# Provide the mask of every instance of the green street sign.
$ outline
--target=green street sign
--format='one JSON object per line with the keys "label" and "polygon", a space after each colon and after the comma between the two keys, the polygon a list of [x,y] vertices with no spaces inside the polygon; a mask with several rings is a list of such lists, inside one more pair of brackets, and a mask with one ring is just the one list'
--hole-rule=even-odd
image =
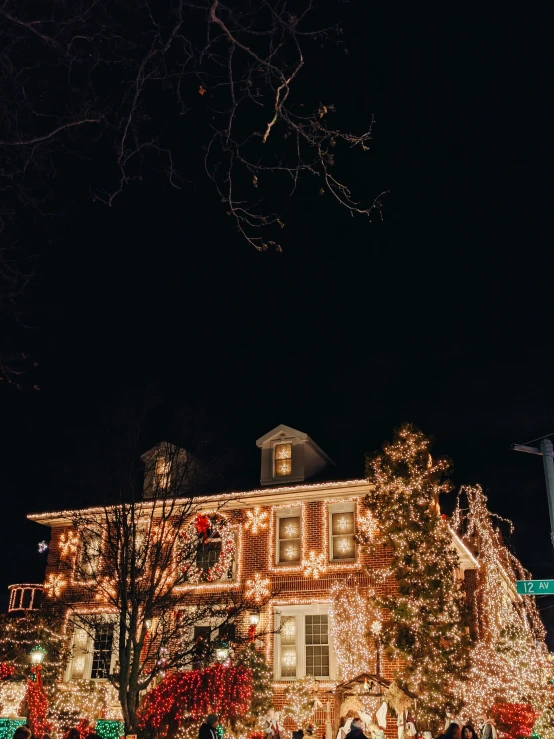
{"label": "green street sign", "polygon": [[517,594],[534,595],[539,595],[554,594],[554,580],[516,580]]}

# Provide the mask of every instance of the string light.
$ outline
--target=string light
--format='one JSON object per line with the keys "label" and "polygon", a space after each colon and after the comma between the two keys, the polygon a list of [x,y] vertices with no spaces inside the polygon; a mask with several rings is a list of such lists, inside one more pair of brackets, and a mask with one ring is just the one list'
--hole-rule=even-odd
{"label": "string light", "polygon": [[504,544],[502,535],[494,521],[503,522],[511,528],[512,523],[488,511],[486,496],[479,486],[461,488],[452,522],[453,529],[463,538],[474,545],[479,552],[479,569],[476,573],[477,579],[474,620],[477,638],[471,653],[471,667],[466,679],[458,685],[459,694],[466,701],[463,716],[484,714],[490,711],[492,704],[500,700],[510,705],[528,705],[537,712],[543,710],[551,701],[549,680],[554,670],[544,641],[545,633],[534,598],[517,596],[515,579],[529,579],[529,574]]}
{"label": "string light", "polygon": [[44,588],[47,593],[48,597],[54,597],[59,598],[61,594],[67,583],[63,575],[59,574],[51,573],[48,578],[47,582],[45,584]]}
{"label": "string light", "polygon": [[47,542],[43,540],[38,543],[38,551],[40,554],[44,553],[49,549],[48,544]]}
{"label": "string light", "polygon": [[267,521],[268,515],[267,511],[262,511],[258,506],[253,509],[246,512],[247,519],[245,524],[245,528],[255,535],[260,531],[267,528]]}
{"label": "string light", "polygon": [[377,607],[387,614],[379,639],[390,658],[397,661],[396,677],[411,691],[418,694],[418,718],[420,727],[437,731],[441,726],[441,719],[447,706],[456,711],[460,708],[461,699],[455,686],[457,680],[466,676],[469,663],[469,637],[465,627],[465,597],[460,581],[453,577],[459,562],[447,523],[441,518],[437,502],[440,494],[449,491],[451,485],[445,476],[448,466],[447,460],[433,459],[429,453],[430,441],[412,425],[406,424],[396,431],[392,443],[383,444],[383,452],[368,461],[368,474],[371,484],[365,504],[372,518],[366,517],[359,531],[360,542],[379,563],[372,571],[379,590],[375,599]]}
{"label": "string light", "polygon": [[304,575],[307,577],[312,577],[315,579],[319,579],[320,575],[324,574],[326,570],[326,557],[323,553],[318,554],[312,550],[304,564]]}
{"label": "string light", "polygon": [[246,581],[246,599],[253,599],[256,603],[260,603],[264,599],[268,597],[270,593],[270,580],[267,578],[263,578],[259,572],[256,572],[253,579]]}
{"label": "string light", "polygon": [[350,680],[363,673],[376,673],[376,650],[367,637],[368,632],[374,623],[380,623],[379,615],[374,603],[374,593],[361,591],[354,579],[350,577],[345,582],[333,584],[330,591],[331,599],[329,610],[329,632],[332,640],[341,679],[345,681]]}
{"label": "string light", "polygon": [[70,530],[62,533],[59,540],[60,557],[64,558],[77,553],[79,542],[79,538],[75,531]]}
{"label": "string light", "polygon": [[143,729],[147,727],[159,731],[163,736],[170,725],[178,725],[186,718],[197,719],[211,713],[230,719],[242,717],[250,708],[253,690],[251,670],[240,665],[227,667],[218,663],[203,670],[171,673],[156,687],[146,694],[139,711],[139,726]]}
{"label": "string light", "polygon": [[298,729],[307,727],[316,709],[322,705],[315,696],[319,688],[318,682],[312,676],[308,676],[297,679],[293,682],[288,684],[284,691],[284,715],[290,717]]}

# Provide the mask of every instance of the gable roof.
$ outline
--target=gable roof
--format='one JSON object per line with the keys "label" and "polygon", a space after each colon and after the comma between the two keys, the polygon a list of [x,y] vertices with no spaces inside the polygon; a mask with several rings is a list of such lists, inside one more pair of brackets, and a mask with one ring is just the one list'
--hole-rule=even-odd
{"label": "gable roof", "polygon": [[280,424],[256,440],[257,447],[261,447],[266,442],[281,434],[285,434],[289,438],[298,438],[302,441],[308,442],[311,446],[319,452],[323,458],[327,460],[330,464],[335,465],[334,461],[327,455],[307,433],[298,430],[284,424]]}

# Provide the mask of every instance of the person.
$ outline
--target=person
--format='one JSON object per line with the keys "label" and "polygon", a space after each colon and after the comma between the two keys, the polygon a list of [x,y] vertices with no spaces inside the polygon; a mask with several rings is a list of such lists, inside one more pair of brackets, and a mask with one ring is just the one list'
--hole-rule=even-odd
{"label": "person", "polygon": [[295,730],[297,731],[292,732],[292,739],[303,739],[304,733],[302,729]]}
{"label": "person", "polygon": [[462,731],[462,739],[478,739],[478,736],[474,728],[471,724],[468,723],[463,726]]}
{"label": "person", "polygon": [[20,726],[14,731],[13,739],[31,739],[32,733],[28,727],[24,726]]}
{"label": "person", "polygon": [[498,734],[494,720],[491,718],[487,718],[484,722],[482,727],[481,734],[481,739],[498,739]]}
{"label": "person", "polygon": [[440,735],[439,739],[461,739],[461,732],[459,724],[455,722],[451,722],[448,726],[444,733]]}
{"label": "person", "polygon": [[66,739],[81,739],[81,735],[78,729],[74,727],[68,731],[68,732],[65,738]]}
{"label": "person", "polygon": [[347,739],[367,739],[364,734],[362,728],[362,721],[360,717],[355,717],[352,721],[350,730],[347,736]]}
{"label": "person", "polygon": [[213,714],[209,714],[206,719],[205,723],[200,726],[199,732],[198,739],[217,739],[216,727],[218,720],[217,715]]}
{"label": "person", "polygon": [[345,739],[350,730],[353,719],[353,717],[348,715],[342,716],[340,720],[339,727],[337,734],[336,739]]}
{"label": "person", "polygon": [[281,727],[279,723],[279,714],[275,712],[274,708],[270,708],[267,712],[265,720],[264,728],[266,739],[280,739]]}

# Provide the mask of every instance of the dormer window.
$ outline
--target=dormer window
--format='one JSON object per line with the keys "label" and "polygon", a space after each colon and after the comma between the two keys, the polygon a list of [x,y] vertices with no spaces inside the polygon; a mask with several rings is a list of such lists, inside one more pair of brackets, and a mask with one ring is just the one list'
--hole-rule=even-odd
{"label": "dormer window", "polygon": [[159,489],[167,489],[169,485],[170,477],[170,461],[165,457],[159,457],[156,461],[156,468],[155,472],[156,476],[156,482]]}
{"label": "dormer window", "polygon": [[290,476],[292,473],[292,443],[280,443],[275,445],[274,453],[275,457],[275,476]]}

